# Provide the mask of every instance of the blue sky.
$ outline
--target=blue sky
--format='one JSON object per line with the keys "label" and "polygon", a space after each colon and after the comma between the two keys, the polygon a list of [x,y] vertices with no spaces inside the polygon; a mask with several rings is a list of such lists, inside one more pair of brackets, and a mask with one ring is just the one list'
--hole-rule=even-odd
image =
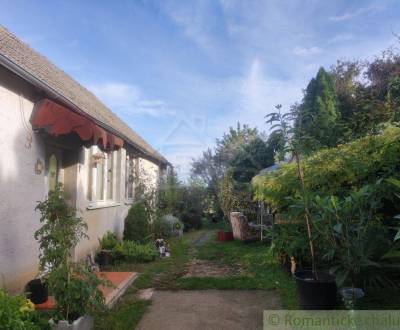
{"label": "blue sky", "polygon": [[24,40],[97,95],[119,116],[177,166],[182,177],[186,176],[191,158],[197,156],[237,121],[266,129],[263,118],[278,102],[286,107],[302,98],[302,90],[320,66],[330,67],[338,59],[371,59],[385,49],[396,44],[393,33],[400,33],[400,0],[361,1],[341,0],[336,1],[296,0],[255,1],[251,0],[157,1],[144,0],[118,1],[1,1],[0,23]]}

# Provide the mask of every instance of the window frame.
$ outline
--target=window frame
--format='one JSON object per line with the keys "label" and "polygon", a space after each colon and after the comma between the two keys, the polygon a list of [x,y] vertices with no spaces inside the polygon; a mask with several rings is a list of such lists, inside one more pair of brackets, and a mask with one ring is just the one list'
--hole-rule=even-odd
{"label": "window frame", "polygon": [[[116,196],[117,168],[117,151],[109,151],[107,152],[100,150],[100,148],[96,146],[91,146],[89,154],[89,166],[90,170],[89,177],[89,187],[90,191],[89,196],[89,209],[118,205]],[[97,163],[96,158],[103,162],[103,174],[102,179],[103,185],[102,194],[103,198],[99,199],[97,196],[97,186],[98,182],[97,169]],[[111,154],[111,173],[112,177],[110,182],[109,180],[110,171],[109,166],[109,156]],[[109,192],[108,188],[111,182],[111,198],[109,198]]]}
{"label": "window frame", "polygon": [[129,166],[130,164],[133,175],[136,175],[137,169],[136,171],[137,161],[137,157],[131,154],[127,154],[126,156],[125,171],[125,201],[128,205],[129,204],[133,203],[135,198],[135,190],[136,186],[134,178],[131,183],[132,187],[131,186],[132,190],[131,189],[132,195],[130,196],[128,195],[129,191],[128,189],[129,181]]}

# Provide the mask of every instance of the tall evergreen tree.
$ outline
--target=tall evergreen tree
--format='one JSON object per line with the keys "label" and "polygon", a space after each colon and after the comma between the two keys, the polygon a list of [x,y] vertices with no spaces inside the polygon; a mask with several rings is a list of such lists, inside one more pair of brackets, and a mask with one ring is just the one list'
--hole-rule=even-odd
{"label": "tall evergreen tree", "polygon": [[311,151],[317,148],[334,146],[337,142],[338,137],[337,130],[337,122],[339,118],[338,103],[333,81],[331,76],[322,68],[320,68],[315,78],[311,80],[306,88],[302,104],[299,105],[297,116],[295,122],[295,132],[298,139],[302,138],[302,143],[306,151]]}

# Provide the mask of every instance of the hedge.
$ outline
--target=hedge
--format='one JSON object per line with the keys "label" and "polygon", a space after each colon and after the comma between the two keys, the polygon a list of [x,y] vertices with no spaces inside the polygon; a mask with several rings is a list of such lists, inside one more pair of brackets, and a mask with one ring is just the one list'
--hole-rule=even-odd
{"label": "hedge", "polygon": [[[378,135],[371,135],[337,147],[322,150],[303,160],[306,187],[312,194],[346,196],[350,190],[359,188],[366,184],[373,184],[381,179],[392,178],[400,178],[400,128],[391,126]],[[295,163],[289,163],[281,166],[278,170],[254,177],[252,181],[256,199],[264,201],[281,211],[286,209],[290,203],[286,197],[296,195],[299,190],[299,182],[297,176]],[[395,201],[393,187],[384,180],[381,180],[384,184],[382,189],[383,199]]]}

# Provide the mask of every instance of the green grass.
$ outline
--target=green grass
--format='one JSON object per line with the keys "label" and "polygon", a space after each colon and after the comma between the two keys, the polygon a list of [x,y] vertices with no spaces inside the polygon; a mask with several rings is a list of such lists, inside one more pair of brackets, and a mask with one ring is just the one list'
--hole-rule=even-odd
{"label": "green grass", "polygon": [[197,249],[196,257],[200,259],[219,261],[233,265],[239,265],[244,271],[243,275],[218,278],[213,277],[199,278],[181,278],[177,279],[177,287],[183,289],[254,289],[277,290],[280,294],[282,301],[283,308],[288,309],[297,309],[299,305],[296,287],[294,282],[290,276],[279,266],[271,254],[269,247],[264,244],[259,243],[245,244],[239,241],[227,242],[219,242],[214,238],[209,241],[205,244]]}

